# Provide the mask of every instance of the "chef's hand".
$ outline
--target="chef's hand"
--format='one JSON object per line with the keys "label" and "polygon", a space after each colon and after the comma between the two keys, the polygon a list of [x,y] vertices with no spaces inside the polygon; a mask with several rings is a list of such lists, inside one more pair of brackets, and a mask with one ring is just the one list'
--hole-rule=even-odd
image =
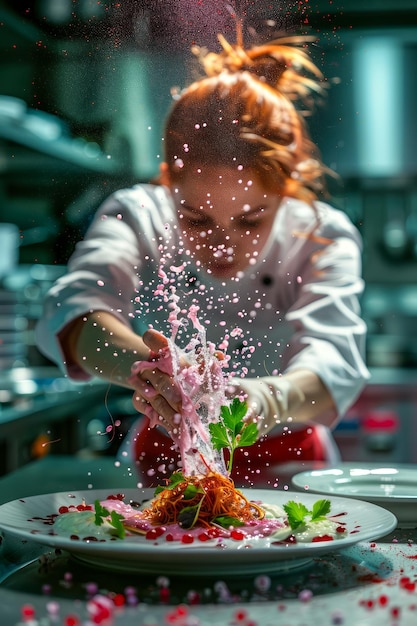
{"label": "chef's hand", "polygon": [[[182,392],[172,374],[172,364],[168,346],[168,340],[164,335],[153,329],[148,329],[141,338],[150,350],[149,360],[135,363],[132,367],[132,375],[129,380],[130,383],[135,390],[133,397],[133,404],[136,410],[148,416],[151,421],[151,426],[162,425],[171,435],[173,430],[177,430],[181,420],[182,398]],[[179,366],[185,368],[191,365],[184,354],[179,356]],[[197,355],[202,379],[205,367],[204,358],[202,354],[200,361]],[[214,356],[219,362],[225,359],[224,353],[214,350]],[[220,368],[213,365],[211,376],[221,376]],[[204,391],[203,387],[196,390],[197,396],[200,391]]]}
{"label": "chef's hand", "polygon": [[142,337],[145,344],[150,350],[149,360],[135,363],[132,367],[132,375],[129,380],[135,390],[132,401],[136,410],[150,418],[152,426],[161,425],[169,432],[178,427],[181,410],[181,392],[171,373],[172,367],[168,350],[168,340],[163,334],[153,329],[148,329]]}

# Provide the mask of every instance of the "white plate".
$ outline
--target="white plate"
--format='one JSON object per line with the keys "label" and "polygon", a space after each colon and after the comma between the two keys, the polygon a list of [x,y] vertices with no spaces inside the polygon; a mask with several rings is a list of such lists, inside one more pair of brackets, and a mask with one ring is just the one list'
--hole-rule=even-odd
{"label": "white plate", "polygon": [[348,464],[343,463],[338,466],[332,468],[302,472],[292,477],[292,482],[295,488],[305,491],[332,496],[336,495],[363,500],[379,505],[393,512],[397,518],[399,526],[403,528],[417,527],[417,469],[410,466],[392,465],[382,466],[374,463]]}
{"label": "white plate", "polygon": [[[113,570],[146,573],[199,575],[266,573],[303,566],[319,555],[347,548],[361,541],[374,540],[389,533],[396,527],[397,521],[393,514],[377,506],[349,499],[335,497],[331,499],[331,515],[345,513],[342,519],[347,525],[348,533],[347,537],[328,542],[320,542],[304,544],[273,545],[267,538],[251,540],[249,548],[242,542],[226,540],[223,550],[210,542],[187,545],[176,542],[162,542],[156,544],[138,535],[119,540],[110,539],[103,542],[84,542],[53,534],[53,526],[45,523],[53,513],[57,513],[60,506],[79,503],[84,499],[89,503],[107,498],[109,490],[86,490],[70,493],[61,493],[33,496],[0,505],[0,526],[5,532],[5,538],[9,535],[67,551],[77,558],[92,565]],[[310,508],[317,499],[315,495],[268,490],[241,490],[250,499],[281,505],[290,500],[302,501]],[[152,497],[153,489],[127,489],[123,491],[126,500],[138,501]]]}

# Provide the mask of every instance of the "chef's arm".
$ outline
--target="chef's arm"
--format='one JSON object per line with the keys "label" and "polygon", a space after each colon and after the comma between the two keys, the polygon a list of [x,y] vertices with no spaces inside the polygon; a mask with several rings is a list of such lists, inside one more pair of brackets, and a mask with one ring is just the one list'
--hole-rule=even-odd
{"label": "chef's arm", "polygon": [[277,424],[283,425],[290,423],[316,422],[330,427],[335,423],[337,416],[337,410],[331,395],[317,374],[307,369],[295,369],[281,376],[271,376],[254,379],[249,378],[240,380],[235,389],[231,388],[231,393],[242,392],[249,405],[249,414],[257,420],[259,431],[261,436],[269,432]]}
{"label": "chef's arm", "polygon": [[[285,379],[293,385],[293,388],[301,390],[304,398],[297,411],[295,417],[295,421],[300,422],[306,422],[308,421],[320,423],[331,428],[338,416],[337,408],[329,391],[320,378],[315,372],[305,369],[298,370],[292,370],[285,374]],[[289,405],[291,406],[291,399]]]}
{"label": "chef's arm", "polygon": [[94,311],[78,318],[66,326],[59,335],[59,339],[66,361],[68,369],[75,363],[91,376],[103,379],[125,387],[133,387],[128,382],[131,372],[132,364],[136,361],[149,360],[150,351],[140,336],[113,314],[106,311]]}

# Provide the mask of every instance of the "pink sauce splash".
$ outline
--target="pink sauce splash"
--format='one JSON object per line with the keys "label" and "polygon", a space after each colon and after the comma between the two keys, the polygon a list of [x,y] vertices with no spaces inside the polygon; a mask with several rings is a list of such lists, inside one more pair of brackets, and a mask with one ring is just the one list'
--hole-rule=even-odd
{"label": "pink sauce splash", "polygon": [[[182,410],[179,419],[178,427],[169,433],[180,454],[182,470],[186,476],[206,474],[208,469],[227,476],[226,467],[222,453],[213,449],[208,428],[209,423],[219,421],[220,407],[226,403],[226,391],[228,379],[223,370],[227,365],[227,359],[220,360],[215,356],[216,349],[213,343],[207,341],[206,331],[198,318],[199,306],[190,305],[187,315],[188,321],[181,314],[181,310],[178,304],[179,298],[173,285],[168,288],[169,279],[161,267],[158,273],[163,282],[156,289],[153,295],[162,297],[169,310],[168,320],[171,330],[167,348],[161,351],[152,362],[146,361],[137,361],[131,368],[133,377],[151,367],[168,374],[174,378],[180,390]],[[179,328],[190,322],[195,332],[187,346],[182,350],[175,342]],[[156,411],[148,415],[152,427],[160,424],[159,416]]]}

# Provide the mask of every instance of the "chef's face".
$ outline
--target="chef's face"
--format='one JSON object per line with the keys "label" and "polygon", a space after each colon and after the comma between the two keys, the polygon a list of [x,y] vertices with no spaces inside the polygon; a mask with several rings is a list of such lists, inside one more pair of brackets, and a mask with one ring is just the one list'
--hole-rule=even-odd
{"label": "chef's face", "polygon": [[255,264],[269,236],[281,198],[277,193],[272,192],[264,186],[253,170],[210,166],[184,173],[180,181],[169,184],[177,211],[184,241],[194,260],[202,265],[206,271],[219,278],[231,278],[251,265]]}

